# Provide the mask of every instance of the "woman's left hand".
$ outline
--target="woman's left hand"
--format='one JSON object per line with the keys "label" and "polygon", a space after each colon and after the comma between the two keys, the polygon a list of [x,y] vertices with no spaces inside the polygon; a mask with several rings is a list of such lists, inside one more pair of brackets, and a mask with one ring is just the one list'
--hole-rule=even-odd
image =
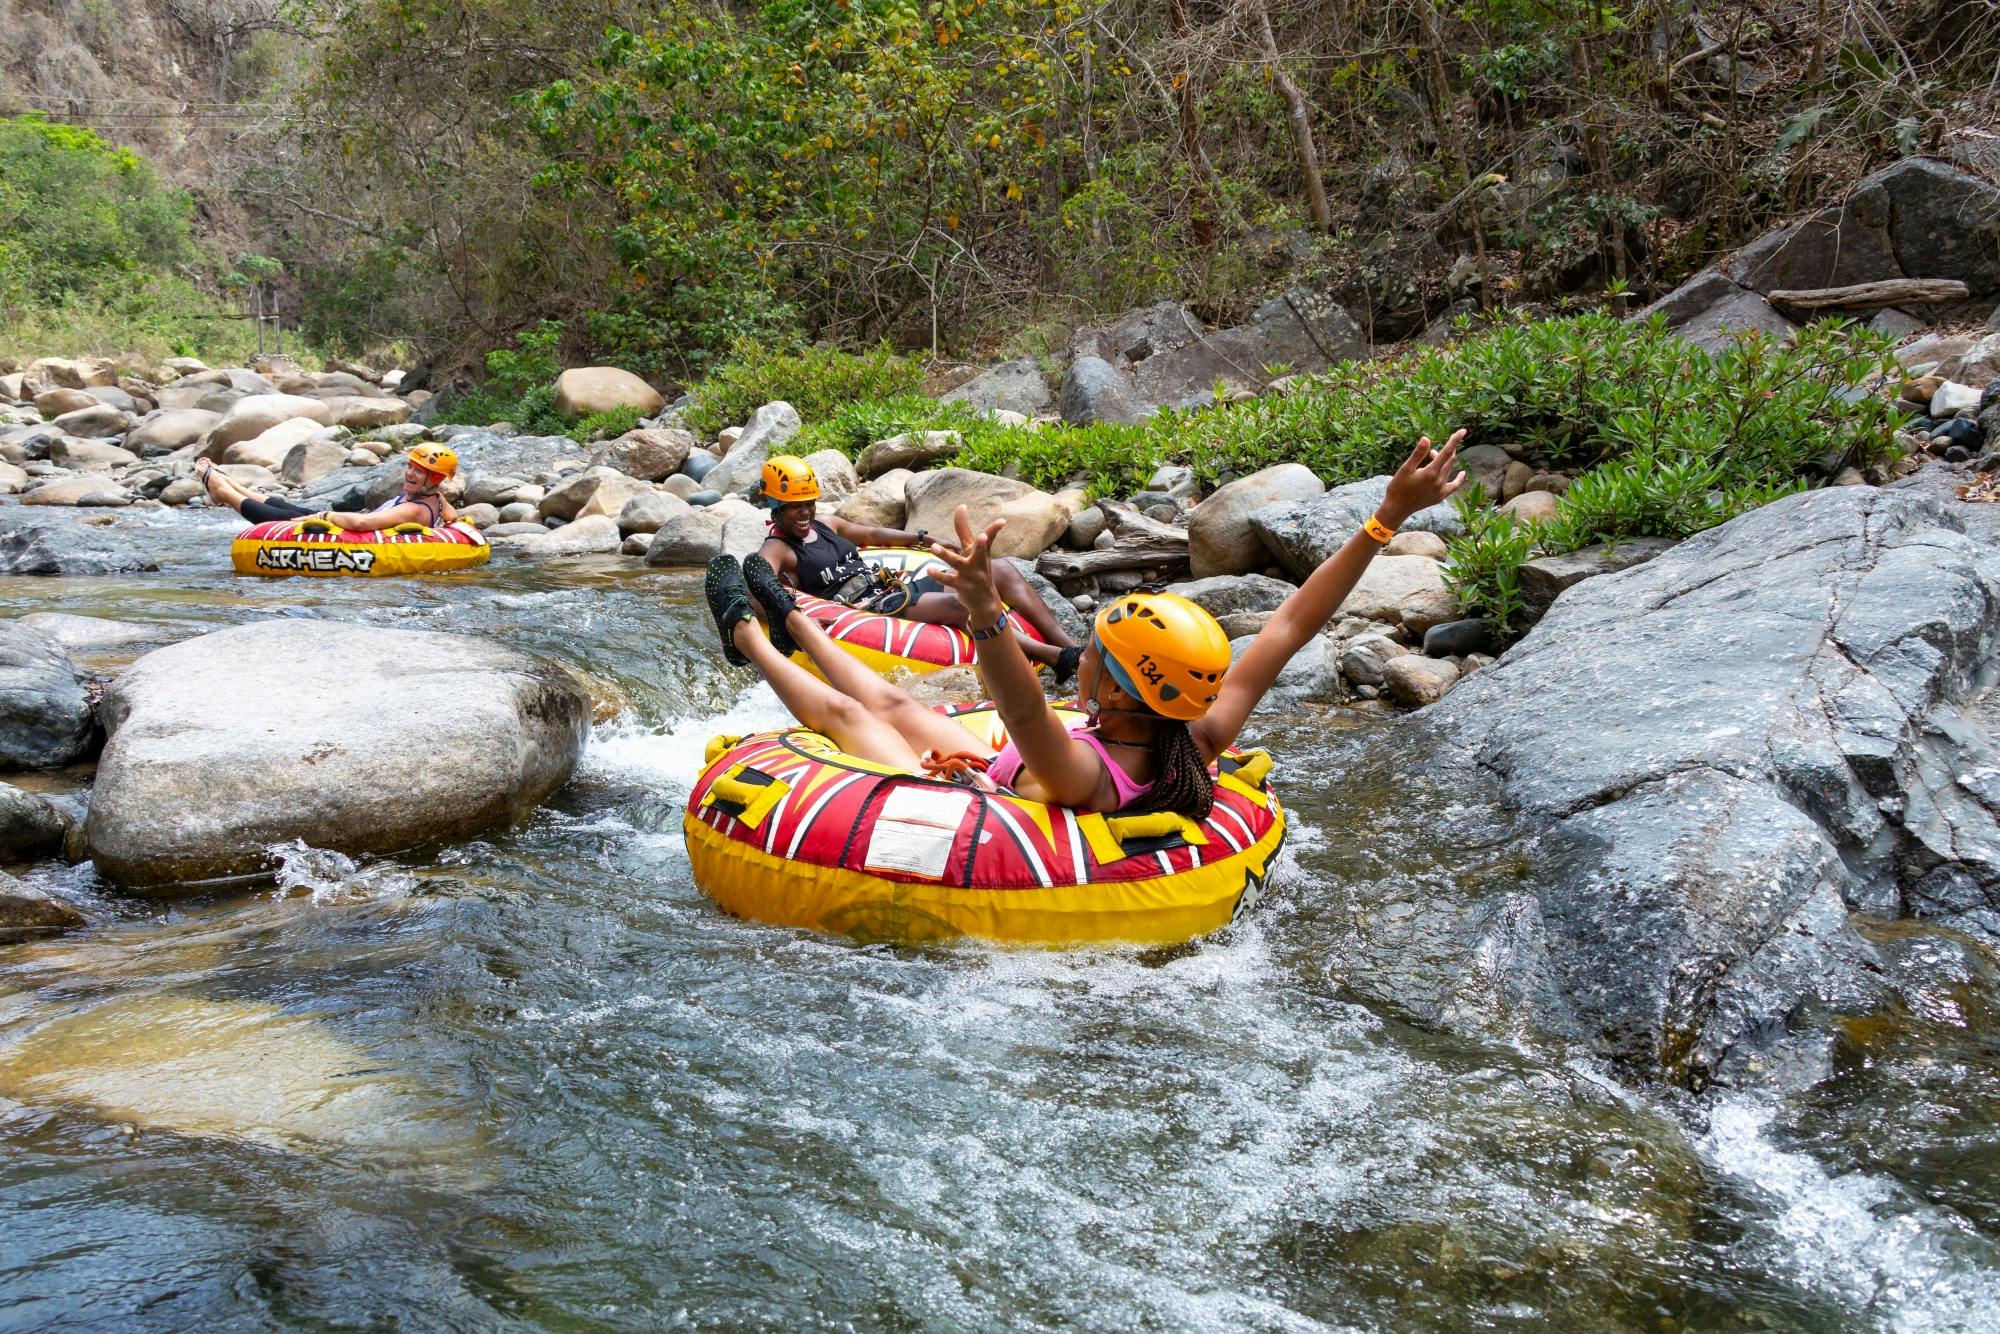
{"label": "woman's left hand", "polygon": [[959,542],[949,546],[942,542],[934,542],[930,551],[947,567],[931,571],[931,576],[955,594],[975,626],[995,625],[1004,613],[1004,606],[994,586],[991,561],[991,544],[1006,523],[1004,519],[996,520],[976,535],[972,532],[966,506],[960,504],[953,515]]}

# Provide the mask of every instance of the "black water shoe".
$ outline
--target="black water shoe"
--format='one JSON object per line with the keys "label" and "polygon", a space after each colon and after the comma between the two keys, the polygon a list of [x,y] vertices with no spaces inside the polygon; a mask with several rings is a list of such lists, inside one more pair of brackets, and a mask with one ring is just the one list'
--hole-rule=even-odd
{"label": "black water shoe", "polygon": [[709,562],[704,586],[709,608],[720,635],[723,655],[731,665],[741,667],[750,666],[749,659],[733,644],[733,630],[740,622],[752,618],[753,614],[741,567],[735,557],[721,553]]}
{"label": "black water shoe", "polygon": [[752,553],[741,561],[741,575],[751,597],[765,610],[769,637],[774,647],[782,654],[790,656],[798,652],[800,647],[786,629],[786,619],[797,607],[796,600],[780,580],[770,562],[760,554]]}
{"label": "black water shoe", "polygon": [[1056,684],[1065,684],[1075,676],[1084,652],[1084,645],[1072,645],[1062,649],[1053,669],[1053,679]]}

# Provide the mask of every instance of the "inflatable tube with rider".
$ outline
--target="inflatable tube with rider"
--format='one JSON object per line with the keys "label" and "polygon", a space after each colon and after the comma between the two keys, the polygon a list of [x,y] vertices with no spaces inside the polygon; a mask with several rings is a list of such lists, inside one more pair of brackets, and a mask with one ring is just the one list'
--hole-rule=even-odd
{"label": "inflatable tube with rider", "polygon": [[260,523],[238,534],[230,547],[236,573],[255,576],[378,577],[452,571],[485,563],[491,552],[484,538],[468,524],[456,522],[437,529],[414,522],[379,531],[346,530],[315,517]]}
{"label": "inflatable tube with rider", "polygon": [[[1209,819],[1198,824],[1172,812],[1127,816],[1083,813],[1018,797],[987,793],[845,755],[826,737],[800,727],[741,738],[716,737],[689,800],[684,825],[696,884],[726,910],[745,918],[876,941],[926,943],[966,936],[1034,944],[1129,943],[1160,945],[1184,942],[1219,929],[1256,901],[1286,833],[1285,814],[1268,783],[1269,753],[1231,750],[1216,766],[1215,805]],[[945,711],[998,745],[1005,731],[990,704]],[[1083,716],[1068,707],[1058,711],[1069,724]]]}
{"label": "inflatable tube with rider", "polygon": [[[799,609],[819,624],[829,637],[879,675],[898,669],[923,675],[949,667],[973,665],[975,644],[965,631],[949,626],[920,623],[863,610],[801,593],[797,598]],[[927,551],[904,548],[864,549],[861,556],[876,569],[893,570],[910,579],[941,563]],[[1042,639],[1022,616],[1009,610],[1008,619],[1016,630],[1037,643]],[[819,675],[809,657],[801,651],[793,658]]]}

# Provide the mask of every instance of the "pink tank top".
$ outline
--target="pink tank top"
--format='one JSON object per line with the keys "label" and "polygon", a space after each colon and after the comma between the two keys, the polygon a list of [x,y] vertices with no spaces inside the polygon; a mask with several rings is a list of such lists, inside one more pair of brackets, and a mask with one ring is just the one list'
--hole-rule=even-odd
{"label": "pink tank top", "polygon": [[[1155,784],[1150,782],[1143,784],[1135,782],[1110,756],[1104,743],[1084,725],[1069,728],[1069,735],[1094,749],[1109,771],[1113,783],[1118,809],[1122,810],[1150,792]],[[1010,788],[1019,778],[1024,765],[1023,757],[1011,741],[991,760],[985,775],[999,787]]]}

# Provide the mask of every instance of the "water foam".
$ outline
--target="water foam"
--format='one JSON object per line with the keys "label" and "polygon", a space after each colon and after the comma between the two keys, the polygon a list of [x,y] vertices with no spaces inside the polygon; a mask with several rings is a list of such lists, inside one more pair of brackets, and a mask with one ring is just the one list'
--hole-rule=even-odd
{"label": "water foam", "polygon": [[1708,1131],[1697,1146],[1719,1170],[1756,1191],[1772,1206],[1771,1235],[1759,1245],[1772,1253],[1757,1258],[1789,1272],[1814,1291],[1838,1295],[1864,1313],[1897,1330],[1990,1330],[2000,1326],[2000,1289],[1993,1244],[1977,1237],[1958,1217],[1912,1199],[1898,1185],[1856,1172],[1834,1175],[1809,1154],[1782,1149],[1770,1135],[1777,1108],[1747,1095],[1723,1100],[1711,1112]]}
{"label": "water foam", "polygon": [[664,728],[644,727],[625,716],[596,730],[580,766],[590,776],[645,783],[669,795],[686,796],[704,766],[707,741],[719,734],[747,734],[791,725],[792,719],[768,684],[760,681],[740,695],[728,710],[717,716],[684,718]]}

